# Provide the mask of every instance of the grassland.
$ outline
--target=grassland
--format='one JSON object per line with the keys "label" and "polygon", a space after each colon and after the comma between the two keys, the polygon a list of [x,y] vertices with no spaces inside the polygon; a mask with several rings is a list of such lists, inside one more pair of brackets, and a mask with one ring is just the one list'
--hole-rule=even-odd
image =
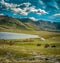
{"label": "grassland", "polygon": [[[33,34],[38,35],[44,38],[45,38],[45,40],[37,39],[27,39],[21,40],[23,39],[19,40],[0,40],[0,63],[55,63],[60,62],[60,33],[58,32],[54,32],[40,31],[30,31],[22,30],[24,31],[19,30],[21,31],[15,30],[3,30],[4,32],[8,31],[9,32],[24,33],[29,34]],[[0,31],[2,31],[1,29]]]}

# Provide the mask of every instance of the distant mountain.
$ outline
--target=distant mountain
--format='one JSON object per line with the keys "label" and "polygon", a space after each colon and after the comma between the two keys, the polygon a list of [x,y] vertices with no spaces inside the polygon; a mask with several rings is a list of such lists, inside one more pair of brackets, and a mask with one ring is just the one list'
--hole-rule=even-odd
{"label": "distant mountain", "polygon": [[37,24],[38,26],[41,30],[54,31],[60,31],[60,22],[57,22],[47,21],[40,20],[36,22],[36,26]]}
{"label": "distant mountain", "polygon": [[34,21],[31,19],[27,18],[23,18],[19,20],[25,24],[25,25],[32,26],[34,28],[36,29],[34,30],[40,30],[53,31],[60,31],[60,22],[47,21],[42,20]]}
{"label": "distant mountain", "polygon": [[0,19],[0,30],[7,29],[13,29],[26,30],[40,30],[53,31],[60,31],[60,22],[56,22],[46,21],[41,20],[35,21],[29,18],[23,18],[19,19],[6,16],[2,16],[1,14]]}

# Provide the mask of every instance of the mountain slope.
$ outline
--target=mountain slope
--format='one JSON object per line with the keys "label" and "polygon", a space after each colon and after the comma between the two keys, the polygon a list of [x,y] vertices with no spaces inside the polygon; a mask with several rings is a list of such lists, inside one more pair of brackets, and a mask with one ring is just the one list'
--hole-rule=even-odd
{"label": "mountain slope", "polygon": [[26,25],[19,20],[11,17],[5,16],[0,16],[0,30],[1,28],[10,29],[15,29],[28,30],[29,29]]}
{"label": "mountain slope", "polygon": [[28,18],[24,18],[19,20],[25,24],[25,25],[34,30],[39,30],[38,26],[37,26],[35,21],[31,19]]}
{"label": "mountain slope", "polygon": [[42,20],[34,21],[28,18],[24,18],[26,19],[20,19],[20,22],[21,20],[24,24],[29,26],[29,25],[33,27],[33,30],[35,27],[35,30],[40,30],[53,31],[60,31],[60,22],[58,22],[46,21]]}
{"label": "mountain slope", "polygon": [[60,22],[56,22],[46,21],[40,20],[36,22],[36,26],[37,24],[38,26],[41,30],[54,31],[59,31],[60,29]]}
{"label": "mountain slope", "polygon": [[40,30],[53,31],[60,31],[60,22],[53,22],[40,20],[36,21],[32,20],[33,19],[25,18],[19,19],[6,16],[0,16],[0,30],[5,29],[12,29],[25,30]]}

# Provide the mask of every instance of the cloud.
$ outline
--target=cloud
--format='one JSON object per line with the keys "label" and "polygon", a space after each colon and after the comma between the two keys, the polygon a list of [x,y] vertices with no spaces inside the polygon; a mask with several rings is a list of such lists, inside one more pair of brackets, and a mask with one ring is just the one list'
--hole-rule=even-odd
{"label": "cloud", "polygon": [[44,5],[43,1],[41,0],[39,0],[39,2],[40,4]]}
{"label": "cloud", "polygon": [[54,3],[54,7],[57,9],[59,9],[58,5],[55,1]]}
{"label": "cloud", "polygon": [[[3,10],[4,8],[12,11],[16,13],[18,13],[24,15],[28,15],[28,12],[25,11],[27,11],[27,7],[29,7],[31,5],[28,1],[28,3],[24,3],[19,5],[18,4],[8,3],[3,0],[1,2],[3,8],[4,6]],[[26,8],[22,9],[20,7],[21,5],[25,5],[26,7]]]}
{"label": "cloud", "polygon": [[58,14],[59,13],[55,14],[54,14],[51,16],[49,18],[54,21],[60,21],[60,13]]}
{"label": "cloud", "polygon": [[[13,12],[27,16],[28,14],[32,12],[33,13],[35,13],[39,15],[43,14],[47,14],[48,13],[44,10],[40,9],[36,9],[36,7],[34,6],[29,6],[32,4],[28,2],[20,4],[18,4],[8,3],[3,0],[1,1],[2,7],[3,7],[8,10],[11,10]],[[24,5],[26,6],[22,9],[22,8],[19,7],[23,5]]]}
{"label": "cloud", "polygon": [[28,11],[27,13],[26,11],[21,9],[22,8],[13,8],[15,9],[12,8],[10,9],[16,13],[24,15],[28,15]]}
{"label": "cloud", "polygon": [[27,3],[19,4],[22,5],[26,5],[24,6],[28,7],[32,4],[28,2]]}
{"label": "cloud", "polygon": [[45,10],[39,9],[37,10],[37,14],[48,14]]}
{"label": "cloud", "polygon": [[20,5],[15,4],[11,3],[8,3],[3,0],[0,2],[1,3],[3,7],[4,5],[6,9],[7,7],[8,9],[11,8],[19,7]]}
{"label": "cloud", "polygon": [[35,13],[39,15],[44,14],[49,14],[44,10],[40,9],[36,9],[35,6],[31,6],[33,7],[29,7],[29,12],[31,12]]}
{"label": "cloud", "polygon": [[59,9],[57,2],[55,0],[51,0],[49,3],[49,5],[57,9]]}
{"label": "cloud", "polygon": [[46,7],[45,3],[41,0],[39,0],[39,3],[42,8],[45,9]]}
{"label": "cloud", "polygon": [[52,16],[56,16],[54,17],[59,16],[60,16],[60,14],[55,14]]}
{"label": "cloud", "polygon": [[1,13],[0,15],[4,16],[3,15],[5,14]]}
{"label": "cloud", "polygon": [[28,18],[34,21],[35,21],[39,20],[33,17],[30,17]]}

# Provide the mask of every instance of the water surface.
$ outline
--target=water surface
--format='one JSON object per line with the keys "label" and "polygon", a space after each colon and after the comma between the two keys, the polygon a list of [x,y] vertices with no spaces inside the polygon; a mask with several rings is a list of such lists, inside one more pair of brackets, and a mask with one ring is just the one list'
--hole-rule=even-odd
{"label": "water surface", "polygon": [[0,39],[21,39],[34,38],[39,38],[39,36],[38,35],[34,35],[28,34],[18,33],[6,32],[0,32]]}

